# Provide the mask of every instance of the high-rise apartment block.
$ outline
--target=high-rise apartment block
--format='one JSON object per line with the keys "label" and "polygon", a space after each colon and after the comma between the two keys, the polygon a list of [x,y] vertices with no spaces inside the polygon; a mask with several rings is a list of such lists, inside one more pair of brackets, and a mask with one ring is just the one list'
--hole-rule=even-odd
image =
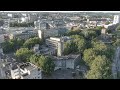
{"label": "high-rise apartment block", "polygon": [[46,39],[46,44],[50,47],[57,49],[57,56],[62,56],[62,54],[64,50],[64,45],[63,47],[64,43],[63,40],[61,38],[51,37],[49,38],[51,39]]}
{"label": "high-rise apartment block", "polygon": [[118,15],[114,15],[114,17],[113,24],[117,24],[120,23],[120,16]]}

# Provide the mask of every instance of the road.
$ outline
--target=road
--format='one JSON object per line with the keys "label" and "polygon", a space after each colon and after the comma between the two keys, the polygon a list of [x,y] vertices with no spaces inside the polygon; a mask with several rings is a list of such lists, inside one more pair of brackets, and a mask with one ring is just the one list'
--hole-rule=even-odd
{"label": "road", "polygon": [[115,54],[115,56],[113,60],[112,69],[113,78],[116,79],[118,79],[118,74],[120,70],[120,47],[117,47]]}

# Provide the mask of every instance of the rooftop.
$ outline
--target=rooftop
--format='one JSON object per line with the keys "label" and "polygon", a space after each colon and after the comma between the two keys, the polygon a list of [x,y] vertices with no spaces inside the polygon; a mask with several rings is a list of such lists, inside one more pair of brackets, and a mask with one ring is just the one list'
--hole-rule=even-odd
{"label": "rooftop", "polygon": [[60,56],[58,57],[54,56],[54,59],[59,60],[72,60],[76,59],[79,55],[75,55],[71,54],[70,55]]}
{"label": "rooftop", "polygon": [[41,47],[39,48],[41,48],[40,51],[42,53],[46,53],[46,52],[54,50],[54,48],[51,48],[43,46]]}
{"label": "rooftop", "polygon": [[20,66],[21,69],[25,69],[26,68],[27,70],[31,70],[30,71],[35,69],[36,67],[36,66],[30,63],[25,63],[21,65]]}

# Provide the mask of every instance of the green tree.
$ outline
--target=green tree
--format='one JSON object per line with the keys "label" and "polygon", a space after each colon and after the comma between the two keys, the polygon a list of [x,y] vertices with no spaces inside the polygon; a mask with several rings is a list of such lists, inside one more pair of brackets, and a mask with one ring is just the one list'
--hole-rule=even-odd
{"label": "green tree", "polygon": [[97,55],[105,55],[107,58],[112,59],[113,54],[114,56],[114,51],[115,51],[113,46],[111,45],[107,45],[99,41],[95,42],[94,41],[93,47],[95,50]]}
{"label": "green tree", "polygon": [[32,56],[31,54],[29,61],[34,64],[38,66],[39,68],[40,66],[40,62],[39,61],[40,55],[33,54]]}
{"label": "green tree", "polygon": [[51,57],[47,56],[39,55],[32,55],[30,58],[30,62],[33,63],[39,67],[43,70],[45,74],[49,75],[54,71],[55,65]]}
{"label": "green tree", "polygon": [[120,31],[120,25],[118,25],[116,29],[116,30]]}
{"label": "green tree", "polygon": [[13,42],[8,41],[4,41],[6,42],[2,43],[3,52],[6,53],[13,52],[14,51],[14,47]]}
{"label": "green tree", "polygon": [[109,45],[108,44],[107,49],[105,53],[105,56],[111,60],[112,62],[113,58],[115,51],[115,47],[111,45]]}
{"label": "green tree", "polygon": [[24,42],[24,40],[16,39],[11,39],[13,40],[6,41],[3,43],[2,44],[3,52],[5,53],[14,52],[22,46]]}
{"label": "green tree", "polygon": [[69,42],[65,42],[64,47],[64,55],[70,54],[71,52],[70,47],[71,43]]}
{"label": "green tree", "polygon": [[75,35],[82,35],[83,36],[81,32],[81,30],[77,29],[75,30],[69,30],[67,33],[68,36]]}
{"label": "green tree", "polygon": [[86,77],[88,79],[102,79],[102,76],[99,70],[95,69],[92,69],[88,71]]}
{"label": "green tree", "polygon": [[97,36],[101,35],[101,31],[103,27],[97,27],[94,29],[92,29],[96,32]]}
{"label": "green tree", "polygon": [[29,48],[31,48],[36,44],[40,44],[41,45],[42,44],[42,40],[37,37],[33,37],[35,38],[31,38],[25,41],[25,44],[24,42],[23,47],[31,49]]}
{"label": "green tree", "polygon": [[14,51],[15,51],[21,47],[23,46],[24,40],[20,39],[13,39],[9,41],[13,43],[13,45]]}
{"label": "green tree", "polygon": [[110,34],[111,32],[112,34],[112,30],[108,29],[105,31]]}
{"label": "green tree", "polygon": [[87,30],[83,30],[82,33],[86,39],[87,40],[92,40],[92,39],[97,37],[97,35],[96,31],[89,29],[85,29]]}
{"label": "green tree", "polygon": [[39,62],[40,60],[40,65],[44,72],[48,75],[49,75],[54,71],[55,65],[53,61],[50,57],[42,56],[41,55]]}
{"label": "green tree", "polygon": [[74,40],[66,42],[64,46],[65,46],[64,53],[64,54],[77,53],[82,53],[86,47],[86,42],[83,36],[77,35],[71,35],[71,38]]}
{"label": "green tree", "polygon": [[77,47],[74,41],[67,41],[66,43],[65,41],[64,48],[65,46],[64,50],[64,54],[67,55],[71,53],[73,53],[77,52]]}
{"label": "green tree", "polygon": [[111,23],[109,22],[108,20],[105,24],[107,25]]}
{"label": "green tree", "polygon": [[102,26],[98,26],[94,29],[101,30],[102,30],[103,27]]}
{"label": "green tree", "polygon": [[91,67],[91,63],[92,65],[94,58],[95,60],[96,54],[96,53],[94,49],[92,48],[88,48],[90,49],[85,49],[84,53],[83,54],[83,59],[89,67],[90,65]]}
{"label": "green tree", "polygon": [[90,69],[87,74],[86,77],[88,79],[110,79],[111,77],[111,63],[109,59],[107,58],[105,57],[107,56],[102,55],[104,56],[99,56],[101,55],[97,56],[90,67]]}
{"label": "green tree", "polygon": [[15,54],[18,60],[21,61],[25,62],[29,61],[29,57],[33,54],[33,51],[32,51],[27,48],[21,48],[15,52],[17,53]]}
{"label": "green tree", "polygon": [[75,42],[77,47],[77,51],[81,53],[85,50],[86,46],[86,41],[83,39],[75,39]]}
{"label": "green tree", "polygon": [[112,44],[115,46],[120,46],[120,39],[116,39],[116,41]]}
{"label": "green tree", "polygon": [[97,53],[97,55],[105,55],[105,54],[107,50],[107,46],[102,42],[98,41],[96,42],[92,42],[93,46],[93,47]]}
{"label": "green tree", "polygon": [[71,35],[70,37],[74,39],[84,39],[84,37],[79,35]]}

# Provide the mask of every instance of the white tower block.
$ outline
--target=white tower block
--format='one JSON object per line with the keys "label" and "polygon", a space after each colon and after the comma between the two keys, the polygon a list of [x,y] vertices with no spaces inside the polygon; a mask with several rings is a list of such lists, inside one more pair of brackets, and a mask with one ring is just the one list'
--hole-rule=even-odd
{"label": "white tower block", "polygon": [[114,17],[113,24],[117,24],[120,23],[120,16],[118,15],[114,15]]}

